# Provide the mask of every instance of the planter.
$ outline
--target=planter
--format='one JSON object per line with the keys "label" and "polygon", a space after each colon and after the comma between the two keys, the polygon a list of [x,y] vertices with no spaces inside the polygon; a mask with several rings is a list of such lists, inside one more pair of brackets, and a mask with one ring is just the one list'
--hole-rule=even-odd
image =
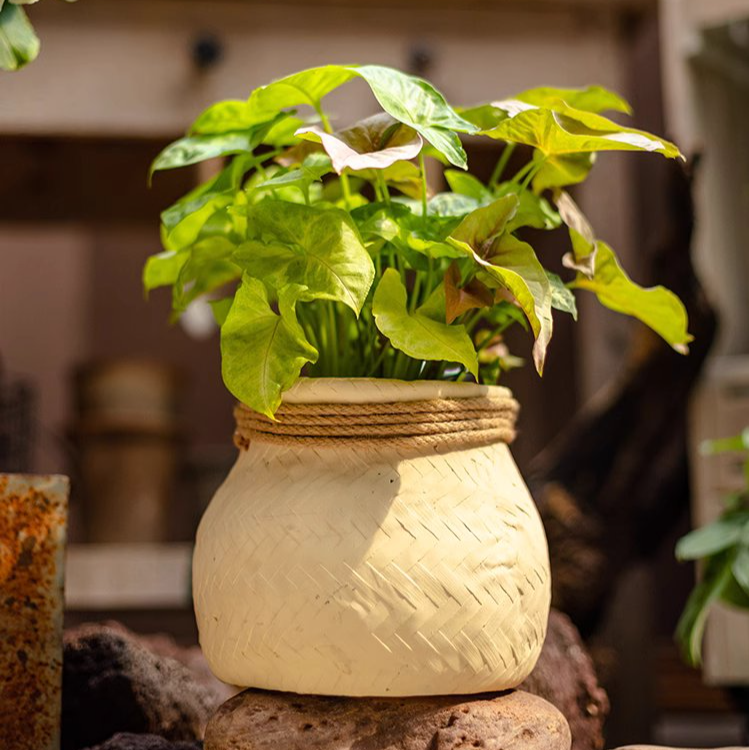
{"label": "planter", "polygon": [[550,600],[548,553],[541,521],[507,445],[513,434],[516,405],[507,389],[458,383],[373,380],[303,379],[286,393],[277,424],[239,407],[237,441],[244,449],[204,515],[198,531],[194,560],[194,598],[202,648],[216,676],[231,684],[302,693],[385,696],[463,694],[500,690],[518,685],[532,670],[544,640]]}

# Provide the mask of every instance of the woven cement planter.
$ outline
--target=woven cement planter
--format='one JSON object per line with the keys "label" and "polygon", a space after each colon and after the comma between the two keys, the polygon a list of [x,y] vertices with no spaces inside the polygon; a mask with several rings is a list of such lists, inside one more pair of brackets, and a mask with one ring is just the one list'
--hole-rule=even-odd
{"label": "woven cement planter", "polygon": [[[375,441],[341,438],[288,440],[288,434],[239,440],[246,448],[205,513],[198,532],[194,560],[194,598],[202,648],[216,676],[235,685],[314,694],[390,696],[479,693],[517,686],[532,670],[544,641],[550,600],[550,579],[546,541],[538,513],[508,448],[480,415],[463,422],[461,434],[452,434],[449,423],[435,440],[408,439],[384,436]],[[455,400],[510,401],[507,389],[454,383],[321,379],[303,380],[285,394],[284,404],[396,404],[401,413],[404,401],[414,407],[439,400],[431,417],[455,408]]]}

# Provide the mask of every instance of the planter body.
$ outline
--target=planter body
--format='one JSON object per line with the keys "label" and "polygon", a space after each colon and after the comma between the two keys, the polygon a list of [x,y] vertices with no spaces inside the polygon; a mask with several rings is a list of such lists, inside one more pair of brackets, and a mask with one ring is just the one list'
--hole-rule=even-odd
{"label": "planter body", "polygon": [[[240,456],[203,517],[198,532],[194,558],[194,598],[202,648],[216,676],[230,684],[302,693],[362,696],[464,694],[505,689],[518,685],[533,669],[545,637],[550,600],[550,579],[546,541],[539,515],[507,447],[503,442],[475,448],[399,449],[388,447],[303,448],[255,441]],[[321,379],[301,381],[285,395],[285,402],[310,403],[406,401],[509,393],[503,388],[448,383]]]}

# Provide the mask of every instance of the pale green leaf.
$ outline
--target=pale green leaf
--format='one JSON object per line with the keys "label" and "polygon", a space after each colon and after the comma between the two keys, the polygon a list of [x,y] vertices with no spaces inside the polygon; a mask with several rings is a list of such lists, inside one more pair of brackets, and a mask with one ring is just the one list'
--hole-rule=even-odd
{"label": "pale green leaf", "polygon": [[296,287],[288,287],[279,293],[278,314],[270,307],[267,290],[261,281],[245,276],[235,295],[234,301],[221,329],[222,374],[226,386],[235,397],[254,410],[272,418],[281,401],[283,391],[291,387],[298,378],[302,367],[317,360],[318,352],[307,340],[296,316],[296,303],[303,291]]}
{"label": "pale green leaf", "polygon": [[731,515],[726,515],[707,525],[690,532],[679,540],[675,549],[675,555],[678,560],[696,560],[713,555],[737,544],[745,526],[749,521],[749,513],[738,513]]}
{"label": "pale green leaf", "polygon": [[266,200],[248,208],[248,232],[254,238],[243,244],[235,254],[235,260],[249,275],[261,279],[273,288],[280,289],[291,283],[306,286],[308,298],[333,300],[341,302],[359,314],[374,279],[374,266],[370,256],[360,239],[354,223],[348,214],[338,209],[322,209],[273,200]]}
{"label": "pale green leaf", "polygon": [[14,71],[23,67],[38,56],[40,48],[40,42],[23,8],[13,3],[6,3],[0,6],[0,69],[8,71]]}
{"label": "pale green leaf", "polygon": [[583,182],[587,177],[595,162],[596,153],[587,153],[560,155],[544,155],[539,151],[534,151],[534,161],[542,164],[532,179],[532,188],[537,194],[549,189],[577,184]]}
{"label": "pale green leaf", "polygon": [[492,138],[529,145],[549,156],[613,150],[628,151],[652,151],[673,159],[682,155],[674,144],[644,131],[622,126],[600,115],[575,109],[560,101],[554,110],[544,107],[538,107],[515,100],[501,101],[492,104],[507,116],[494,127],[483,132]]}
{"label": "pale green leaf", "polygon": [[550,283],[552,296],[551,301],[552,308],[564,312],[569,313],[577,322],[577,311],[576,300],[573,292],[568,288],[557,274],[548,271],[546,272]]}
{"label": "pale green leaf", "polygon": [[188,252],[164,251],[153,255],[148,258],[144,267],[142,278],[144,288],[147,292],[159,287],[170,286],[176,283],[182,266],[187,262],[189,256]]}
{"label": "pale green leaf", "polygon": [[219,327],[223,326],[234,301],[234,296],[213,300],[208,300],[215,320]]}
{"label": "pale green leaf", "polygon": [[739,549],[732,566],[732,572],[735,579],[745,594],[749,594],[749,547],[743,546]]}
{"label": "pale green leaf", "polygon": [[173,291],[173,311],[178,314],[184,311],[194,299],[220,288],[226,284],[239,278],[241,274],[239,267],[231,259],[236,246],[224,236],[216,236],[199,241],[187,251],[188,259],[181,266]]}
{"label": "pale green leaf", "polygon": [[256,89],[252,92],[247,102],[250,115],[257,119],[262,119],[273,115],[280,110],[301,105],[306,105],[317,109],[326,95],[351,79],[356,75],[354,71],[339,65],[327,65],[298,72]]}
{"label": "pale green leaf", "polygon": [[390,341],[393,347],[418,360],[457,362],[478,378],[478,364],[476,350],[463,325],[446,325],[445,318],[444,287],[440,286],[434,296],[421,307],[412,313],[408,310],[406,289],[402,283],[398,272],[391,268],[385,271],[375,292],[372,308],[377,327]]}
{"label": "pale green leaf", "polygon": [[444,171],[444,176],[451,190],[455,193],[471,198],[480,205],[488,204],[494,200],[494,195],[482,182],[472,175],[466,172],[452,169],[449,169]]}
{"label": "pale green leaf", "polygon": [[[603,305],[617,312],[635,317],[655,331],[679,353],[686,354],[688,344],[693,338],[687,331],[688,322],[686,309],[677,296],[662,286],[643,288],[632,281],[621,267],[612,249],[605,242],[597,241],[595,245],[595,267],[592,279],[580,274],[572,286],[593,292]],[[570,230],[574,245],[585,248],[588,244],[574,230]]]}
{"label": "pale green leaf", "polygon": [[528,90],[512,97],[513,99],[538,106],[548,107],[554,109],[557,102],[561,100],[571,107],[588,112],[599,113],[608,110],[631,114],[631,107],[627,101],[617,94],[600,86],[595,85],[584,88],[565,88],[541,87]]}

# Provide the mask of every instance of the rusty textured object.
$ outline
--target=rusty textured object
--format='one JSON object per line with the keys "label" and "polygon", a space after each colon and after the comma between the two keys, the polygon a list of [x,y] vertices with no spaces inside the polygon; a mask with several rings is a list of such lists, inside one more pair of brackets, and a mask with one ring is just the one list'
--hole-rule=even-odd
{"label": "rusty textured object", "polygon": [[62,664],[63,569],[69,483],[67,477],[0,474],[0,674],[3,678],[0,693],[0,744],[4,750],[57,750],[59,746]]}

